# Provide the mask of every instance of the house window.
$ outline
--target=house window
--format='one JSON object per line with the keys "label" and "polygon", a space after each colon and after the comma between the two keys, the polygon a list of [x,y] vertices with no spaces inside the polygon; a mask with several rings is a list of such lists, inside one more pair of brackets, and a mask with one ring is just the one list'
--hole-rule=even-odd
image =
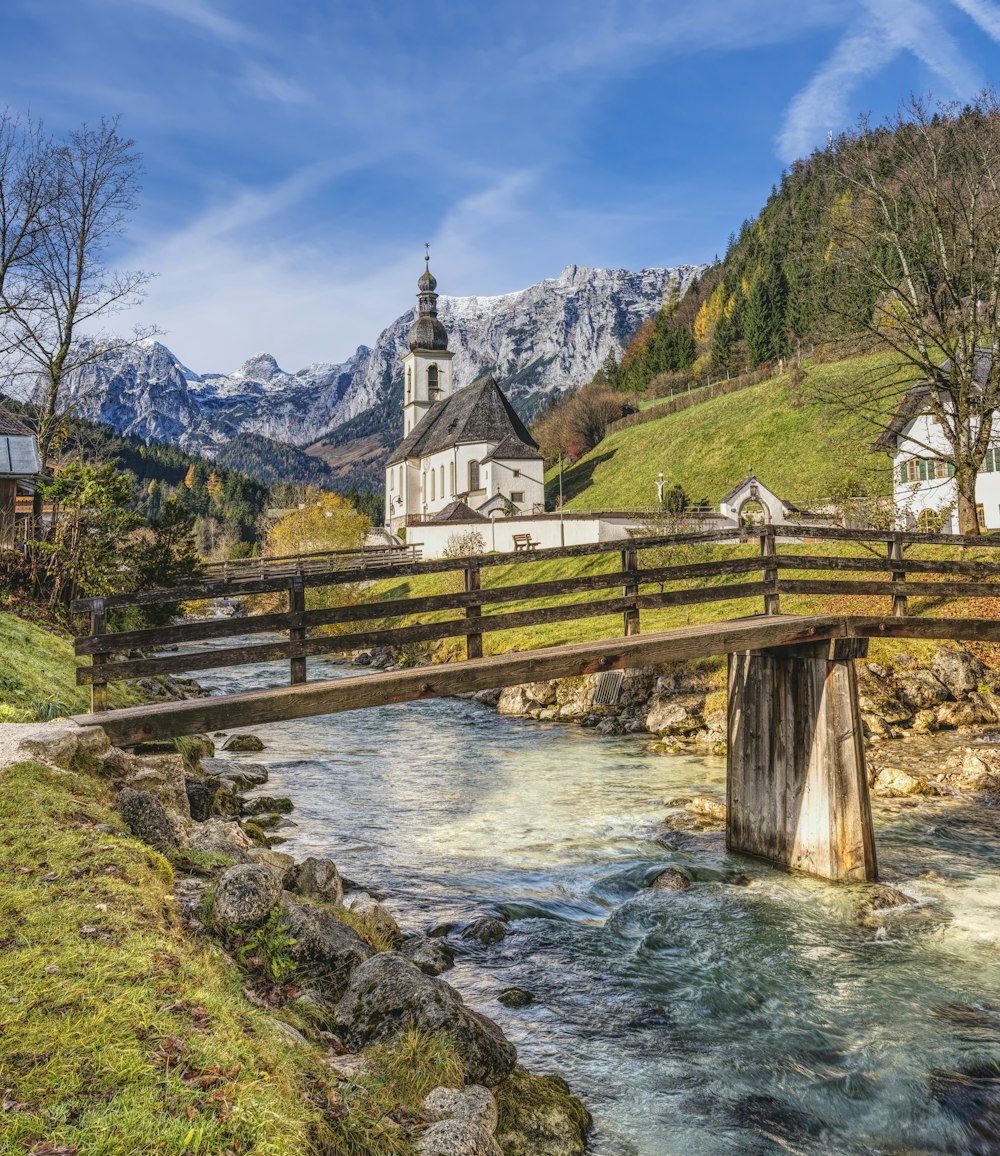
{"label": "house window", "polygon": [[479,462],[474,460],[469,462],[468,470],[469,486],[469,491],[476,491],[480,489],[480,475]]}
{"label": "house window", "polygon": [[976,510],[978,526],[980,530],[984,530],[986,527],[984,506],[977,503]]}
{"label": "house window", "polygon": [[514,469],[513,472],[513,477],[515,478],[519,478],[522,472],[518,469]]}
{"label": "house window", "polygon": [[523,504],[524,500],[524,491],[512,491],[510,497],[511,501],[516,504]]}
{"label": "house window", "polygon": [[919,531],[927,533],[937,533],[941,531],[942,525],[942,516],[939,511],[927,508],[921,511],[917,517],[917,527]]}
{"label": "house window", "polygon": [[949,467],[949,463],[941,459],[935,459],[927,464],[933,467],[932,475],[934,479],[945,479],[950,476]]}
{"label": "house window", "polygon": [[904,463],[904,480],[908,482],[915,482],[921,480],[920,475],[920,468],[923,459],[913,458]]}
{"label": "house window", "polygon": [[936,458],[926,458],[914,457],[900,464],[899,469],[900,482],[916,482],[949,478],[954,476],[954,468],[952,464],[942,459]]}
{"label": "house window", "polygon": [[431,365],[427,371],[428,398],[432,400],[437,400],[439,392],[439,374],[437,365]]}

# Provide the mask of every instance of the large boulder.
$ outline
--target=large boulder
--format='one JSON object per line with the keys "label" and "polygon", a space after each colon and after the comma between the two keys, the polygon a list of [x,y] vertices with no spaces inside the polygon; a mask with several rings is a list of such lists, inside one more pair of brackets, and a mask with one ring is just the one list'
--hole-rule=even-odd
{"label": "large boulder", "polygon": [[920,666],[898,672],[895,678],[899,687],[899,697],[902,703],[914,710],[936,706],[951,699],[953,694],[944,683],[931,671]]}
{"label": "large boulder", "polygon": [[425,975],[399,953],[384,953],[373,957],[356,969],[335,1011],[344,1043],[356,1050],[378,1041],[393,1038],[410,1028],[449,1036],[464,1064],[470,1082],[494,1087],[512,1072],[516,1064],[517,1051],[494,1022],[465,1006],[460,994],[444,981]]}
{"label": "large boulder", "polygon": [[253,842],[236,822],[218,818],[212,818],[202,823],[196,824],[191,832],[189,846],[191,850],[228,856],[237,861],[245,860],[249,851],[254,847]]}
{"label": "large boulder", "polygon": [[67,720],[60,720],[43,724],[20,739],[20,750],[41,761],[63,769],[85,771],[111,753],[111,744],[105,731],[99,726],[82,727]]}
{"label": "large boulder", "polygon": [[116,803],[118,810],[131,833],[160,852],[168,852],[180,846],[174,825],[160,800],[150,792],[126,787],[119,792]]}
{"label": "large boulder", "polygon": [[201,759],[201,769],[204,774],[218,777],[223,783],[245,788],[265,785],[269,779],[267,769],[263,764],[247,761],[214,757]]}
{"label": "large boulder", "polygon": [[525,684],[504,688],[501,693],[496,707],[500,714],[518,716],[533,713],[544,707],[555,704],[558,684],[555,680]]}
{"label": "large boulder", "polygon": [[282,921],[291,938],[290,951],[302,974],[313,979],[325,997],[336,1000],[343,994],[353,973],[367,960],[375,954],[373,949],[349,926],[336,916],[332,910],[302,902],[287,892],[281,897]]}
{"label": "large boulder", "polygon": [[260,864],[272,872],[281,885],[282,890],[287,889],[287,883],[296,866],[294,858],[289,854],[262,847],[255,847],[246,853],[247,860]]}
{"label": "large boulder", "polygon": [[966,652],[941,647],[937,650],[932,661],[932,673],[945,685],[954,697],[959,698],[983,685],[988,677],[987,669],[981,661]]}
{"label": "large boulder", "polygon": [[534,1075],[519,1066],[504,1088],[503,1097],[505,1106],[497,1129],[496,1138],[506,1156],[584,1156],[592,1123],[589,1112],[561,1077]]}
{"label": "large boulder", "polygon": [[265,749],[265,744],[258,736],[251,734],[238,734],[227,737],[221,745],[221,750],[233,753],[248,752],[258,752]]}
{"label": "large boulder", "polygon": [[216,925],[225,930],[234,930],[257,926],[265,920],[281,899],[282,891],[280,883],[272,871],[262,864],[247,863],[232,867],[221,876],[214,896],[213,917]]}
{"label": "large boulder", "polygon": [[421,1136],[415,1149],[419,1156],[504,1156],[503,1152],[489,1131],[478,1124],[467,1120],[447,1119],[432,1125]]}
{"label": "large boulder", "polygon": [[297,865],[290,876],[288,889],[303,896],[315,898],[332,905],[340,905],[343,901],[343,881],[335,864],[332,860],[310,856]]}
{"label": "large boulder", "polygon": [[130,771],[125,780],[125,785],[139,791],[147,791],[155,795],[167,810],[186,819],[191,817],[187,793],[183,759],[179,753],[169,753],[132,757]]}
{"label": "large boulder", "polygon": [[350,911],[362,919],[380,938],[382,942],[397,950],[403,941],[403,935],[396,920],[389,910],[368,893],[362,892],[352,893],[347,904]]}
{"label": "large boulder", "polygon": [[496,1099],[490,1090],[480,1085],[468,1085],[459,1089],[441,1086],[432,1090],[423,1101],[423,1109],[433,1120],[452,1119],[466,1121],[478,1124],[491,1134],[495,1131],[498,1121],[498,1112]]}
{"label": "large boulder", "polygon": [[439,975],[454,966],[454,952],[443,938],[423,935],[415,935],[405,938],[398,951],[424,973],[433,976]]}
{"label": "large boulder", "polygon": [[212,816],[215,810],[215,802],[220,789],[219,779],[212,777],[203,778],[189,775],[185,779],[185,788],[191,818],[197,822],[204,822]]}
{"label": "large boulder", "polygon": [[682,736],[698,731],[704,725],[703,712],[705,697],[699,694],[672,694],[670,695],[656,695],[653,699],[646,717],[646,729],[651,733],[668,736]]}

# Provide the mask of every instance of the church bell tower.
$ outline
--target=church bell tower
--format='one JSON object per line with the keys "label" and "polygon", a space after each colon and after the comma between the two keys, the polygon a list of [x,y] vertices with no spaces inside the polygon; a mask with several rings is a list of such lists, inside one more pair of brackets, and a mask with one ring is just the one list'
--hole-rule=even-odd
{"label": "church bell tower", "polygon": [[448,351],[448,333],[437,315],[437,283],[429,268],[429,252],[425,252],[425,270],[418,282],[418,314],[408,333],[409,350],[403,360],[404,393],[403,397],[404,437],[410,433],[432,406],[452,394],[452,352]]}

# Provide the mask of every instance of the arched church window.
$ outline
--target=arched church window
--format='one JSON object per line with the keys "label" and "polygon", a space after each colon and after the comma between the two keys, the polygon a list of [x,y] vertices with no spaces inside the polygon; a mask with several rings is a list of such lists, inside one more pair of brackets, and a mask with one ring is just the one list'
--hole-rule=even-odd
{"label": "arched church window", "polygon": [[409,402],[412,400],[412,368],[407,367],[406,376],[406,401]]}
{"label": "arched church window", "polygon": [[435,471],[432,467],[429,474],[430,484],[429,499],[433,501],[435,498]]}
{"label": "arched church window", "polygon": [[440,467],[440,481],[441,497],[443,498],[446,496],[445,491],[445,467],[443,463]]}
{"label": "arched church window", "polygon": [[477,491],[480,487],[480,480],[479,461],[473,460],[469,462],[468,470],[469,482],[469,491]]}
{"label": "arched church window", "polygon": [[437,365],[431,365],[427,371],[427,377],[428,395],[429,399],[434,400],[438,399],[439,389],[439,373]]}
{"label": "arched church window", "polygon": [[454,497],[456,490],[456,469],[454,461],[450,463],[449,474],[450,487],[449,488],[450,496]]}

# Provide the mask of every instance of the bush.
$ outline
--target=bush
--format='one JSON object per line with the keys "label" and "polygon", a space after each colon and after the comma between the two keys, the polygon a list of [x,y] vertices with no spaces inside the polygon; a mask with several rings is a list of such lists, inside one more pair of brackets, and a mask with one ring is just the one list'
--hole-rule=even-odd
{"label": "bush", "polygon": [[443,557],[450,558],[457,558],[485,554],[485,539],[479,531],[473,530],[468,530],[450,535],[443,551]]}

